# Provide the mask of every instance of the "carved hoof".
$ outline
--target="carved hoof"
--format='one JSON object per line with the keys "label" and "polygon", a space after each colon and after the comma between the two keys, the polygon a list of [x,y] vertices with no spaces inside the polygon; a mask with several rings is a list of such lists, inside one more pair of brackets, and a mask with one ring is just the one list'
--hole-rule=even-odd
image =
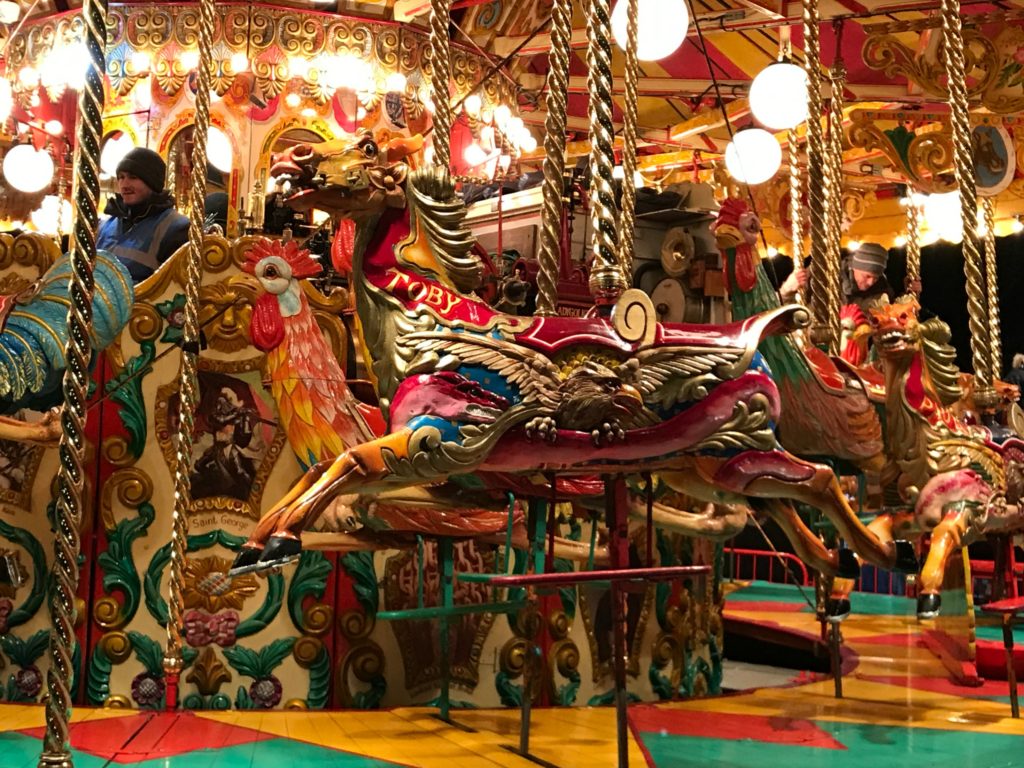
{"label": "carved hoof", "polygon": [[908,574],[916,574],[918,570],[918,562],[916,550],[912,542],[905,540],[896,540],[893,542],[895,549],[895,557],[894,570],[901,573]]}
{"label": "carved hoof", "polygon": [[923,594],[918,596],[917,603],[917,615],[918,619],[931,619],[939,616],[941,605],[941,596],[938,594]]}
{"label": "carved hoof", "polygon": [[536,417],[527,422],[524,429],[527,439],[532,440],[536,439],[554,443],[557,438],[557,422],[551,417],[545,416],[543,417]]}
{"label": "carved hoof", "polygon": [[857,560],[853,551],[849,549],[840,549],[838,552],[838,571],[837,575],[842,578],[851,579],[857,579],[860,575],[860,565]]}
{"label": "carved hoof", "polygon": [[605,422],[590,432],[595,446],[614,443],[616,441],[623,441],[626,434],[618,422]]}
{"label": "carved hoof", "polygon": [[285,565],[299,558],[302,551],[301,542],[297,539],[289,537],[275,535],[270,538],[259,560],[258,567],[262,570],[269,569]]}
{"label": "carved hoof", "polygon": [[234,577],[250,572],[259,568],[258,564],[262,551],[259,547],[243,546],[238,553],[235,558],[231,568],[228,573],[228,577]]}
{"label": "carved hoof", "polygon": [[826,616],[829,621],[841,621],[848,617],[851,611],[851,604],[850,600],[846,598],[834,599],[830,598],[827,602],[826,607]]}

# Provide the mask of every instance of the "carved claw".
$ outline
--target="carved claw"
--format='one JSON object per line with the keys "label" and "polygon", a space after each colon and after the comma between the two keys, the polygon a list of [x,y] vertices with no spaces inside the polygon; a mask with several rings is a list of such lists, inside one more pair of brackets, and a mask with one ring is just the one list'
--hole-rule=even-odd
{"label": "carved claw", "polygon": [[525,431],[527,439],[532,440],[536,439],[545,440],[550,443],[554,443],[557,438],[557,424],[554,418],[546,416],[532,418],[525,426]]}
{"label": "carved claw", "polygon": [[605,422],[598,427],[592,430],[591,435],[594,444],[599,447],[604,444],[610,444],[616,441],[624,441],[626,433],[617,421]]}

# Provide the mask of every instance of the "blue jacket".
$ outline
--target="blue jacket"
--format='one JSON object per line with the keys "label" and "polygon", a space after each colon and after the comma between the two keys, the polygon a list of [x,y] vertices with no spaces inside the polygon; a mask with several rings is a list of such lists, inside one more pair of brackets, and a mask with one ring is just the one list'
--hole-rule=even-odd
{"label": "blue jacket", "polygon": [[97,235],[96,248],[113,252],[128,269],[134,282],[138,282],[148,277],[178,249],[188,241],[189,218],[173,209],[168,195],[160,195],[140,212],[134,215],[120,203],[120,198],[107,207],[107,213],[114,213],[100,224]]}

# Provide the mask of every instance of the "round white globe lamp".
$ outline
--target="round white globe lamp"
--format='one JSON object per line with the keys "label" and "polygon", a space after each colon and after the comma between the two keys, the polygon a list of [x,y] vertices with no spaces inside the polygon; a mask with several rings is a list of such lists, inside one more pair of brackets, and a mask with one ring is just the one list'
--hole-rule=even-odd
{"label": "round white globe lamp", "polygon": [[54,170],[53,160],[49,152],[36,150],[31,144],[22,144],[11,148],[3,159],[3,172],[8,184],[19,191],[30,194],[38,192],[49,186],[52,181]]}
{"label": "round white globe lamp", "polygon": [[789,62],[776,62],[763,69],[754,79],[750,87],[749,98],[750,107],[754,117],[761,124],[773,130],[787,130],[795,127],[808,117],[807,98],[807,76],[803,68]]}
{"label": "round white globe lamp", "polygon": [[[689,16],[686,0],[638,0],[637,32],[637,58],[643,61],[653,61],[663,59],[677,50],[683,43],[687,35]],[[619,0],[612,12],[611,24],[614,37],[618,46],[624,50],[626,46],[627,34],[627,0]]]}
{"label": "round white globe lamp", "polygon": [[220,128],[210,125],[208,134],[207,147],[208,160],[214,167],[224,173],[230,173],[232,168],[233,150],[230,141]]}
{"label": "round white globe lamp", "polygon": [[727,170],[733,178],[742,183],[753,185],[762,183],[773,177],[781,165],[782,155],[781,147],[772,134],[760,128],[749,128],[736,133],[725,151],[725,161]]}

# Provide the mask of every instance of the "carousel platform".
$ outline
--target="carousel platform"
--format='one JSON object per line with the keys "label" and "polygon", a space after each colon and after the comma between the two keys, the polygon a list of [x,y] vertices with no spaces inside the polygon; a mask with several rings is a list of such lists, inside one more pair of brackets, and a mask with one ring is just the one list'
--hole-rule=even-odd
{"label": "carousel platform", "polygon": [[[792,677],[779,676],[780,684],[703,700],[630,706],[630,765],[740,768],[748,766],[799,765],[803,768],[861,768],[867,765],[974,768],[1010,768],[1024,765],[1021,749],[1024,722],[1010,718],[1007,683],[988,680],[978,687],[957,686],[922,640],[910,600],[854,594],[854,615],[843,624],[844,699],[834,699],[832,679],[821,673],[793,671]],[[536,764],[510,751],[518,743],[518,710],[461,710],[454,712],[459,728],[440,721],[430,708],[400,708],[375,712],[234,712],[168,713],[75,709],[72,736],[76,768],[111,768],[122,765],[156,768],[259,768],[329,766],[333,768],[396,765],[447,768],[485,766],[524,768]],[[614,709],[608,708],[536,709],[530,751],[541,762],[567,768],[594,768],[616,764]],[[755,623],[811,641],[820,635],[813,614],[796,588],[755,583],[737,588],[727,598],[727,620]],[[0,767],[34,768],[38,759],[44,712],[37,706],[0,705]],[[726,688],[742,685],[745,664],[726,671]]]}

